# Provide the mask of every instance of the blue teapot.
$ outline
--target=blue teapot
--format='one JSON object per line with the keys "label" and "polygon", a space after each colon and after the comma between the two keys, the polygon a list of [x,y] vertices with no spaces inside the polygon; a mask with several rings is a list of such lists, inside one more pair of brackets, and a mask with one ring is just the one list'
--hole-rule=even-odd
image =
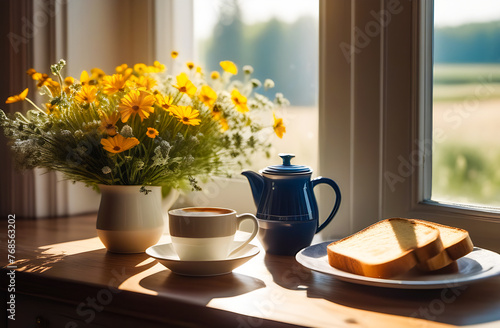
{"label": "blue teapot", "polygon": [[[296,156],[292,154],[279,154],[283,161],[283,165],[272,165],[260,171],[261,175],[252,171],[241,172],[249,181],[252,193],[257,210],[256,216],[259,223],[259,239],[267,253],[278,255],[294,255],[301,249],[310,245],[315,234],[325,228],[331,221],[340,207],[341,195],[338,185],[332,179],[321,177],[311,180],[312,171],[310,167],[299,165],[291,165],[291,159]],[[313,188],[322,183],[329,185],[335,191],[335,201],[332,211],[325,221],[320,226],[318,208]]]}

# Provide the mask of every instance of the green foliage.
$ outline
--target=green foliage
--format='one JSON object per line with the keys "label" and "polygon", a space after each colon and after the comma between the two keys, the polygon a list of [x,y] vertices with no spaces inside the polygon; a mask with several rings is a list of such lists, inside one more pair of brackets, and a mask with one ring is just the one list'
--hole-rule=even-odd
{"label": "green foliage", "polygon": [[434,36],[434,59],[435,63],[500,63],[500,43],[497,41],[500,40],[500,21],[467,24],[454,27],[439,27],[435,29]]}
{"label": "green foliage", "polygon": [[[36,109],[23,114],[18,112],[8,117],[0,110],[0,124],[9,140],[17,163],[21,169],[41,168],[62,172],[66,179],[83,182],[94,187],[98,184],[115,185],[156,185],[168,188],[180,188],[189,186],[198,191],[198,179],[205,179],[213,175],[228,175],[241,163],[247,163],[257,151],[267,152],[270,146],[270,136],[273,132],[272,112],[277,106],[268,99],[254,93],[249,73],[244,81],[233,80],[231,74],[224,71],[218,79],[204,80],[201,73],[189,72],[190,78],[197,87],[197,93],[190,96],[175,86],[175,77],[161,73],[161,64],[155,63],[155,67],[138,64],[121,74],[97,76],[91,77],[89,81],[76,81],[68,87],[63,87],[60,71],[64,65],[51,67],[61,84],[48,79],[39,84],[40,90],[47,95],[47,103],[56,106],[48,113],[32,103]],[[237,110],[230,93],[238,86],[250,110],[246,114]],[[203,101],[200,90],[210,84],[214,97],[211,102]],[[187,124],[187,114],[183,114],[182,108],[190,108],[200,124]],[[114,77],[127,77],[116,91],[108,91]],[[146,87],[141,84],[145,78],[150,78],[157,83],[156,87]],[[144,98],[126,106],[134,94],[139,94]],[[92,94],[89,101],[79,100],[85,90]],[[267,113],[267,121],[261,122],[263,113]],[[154,129],[158,135],[148,135],[150,129]],[[106,143],[115,142],[114,147],[106,148]],[[170,99],[170,107],[164,107],[166,99]],[[134,112],[129,118],[123,115],[128,111]],[[36,73],[33,79],[41,79],[42,74]],[[148,113],[144,114],[138,109],[143,107]]]}
{"label": "green foliage", "polygon": [[463,63],[459,64],[434,64],[433,80],[434,84],[441,85],[477,84],[482,83],[500,83],[500,64],[476,64]]}
{"label": "green foliage", "polygon": [[[271,76],[278,86],[276,91],[286,94],[291,103],[297,106],[308,106],[317,104],[318,83],[318,58],[319,54],[318,43],[318,22],[314,18],[305,16],[292,23],[287,23],[274,19],[261,23],[250,25],[244,23],[241,19],[241,13],[237,0],[225,0],[220,6],[219,18],[210,39],[204,40],[200,46],[201,52],[201,58],[205,58],[205,66],[211,70],[217,69],[219,61],[227,59],[237,62],[248,64],[256,68],[254,78],[262,81]],[[262,90],[261,94],[269,98],[273,97],[270,90]]]}
{"label": "green foliage", "polygon": [[432,199],[443,200],[459,203],[500,205],[500,171],[497,164],[500,160],[500,151],[494,150],[479,149],[475,147],[466,146],[462,144],[445,143],[435,147],[433,163],[432,194]]}
{"label": "green foliage", "polygon": [[[432,199],[458,203],[500,206],[500,172],[498,165],[500,158],[500,152],[497,148],[492,137],[476,138],[486,131],[492,132],[481,118],[486,119],[486,115],[480,112],[491,110],[492,120],[498,119],[495,110],[500,98],[500,64],[484,64],[457,63],[453,64],[435,64],[433,93],[434,107],[434,118],[439,117],[436,128],[448,136],[447,140],[436,144],[433,150],[433,158]],[[460,117],[465,121],[458,134],[453,125],[457,121],[450,121],[450,112],[455,118]],[[471,142],[475,142],[475,146],[471,146]],[[437,48],[443,45],[436,45]]]}

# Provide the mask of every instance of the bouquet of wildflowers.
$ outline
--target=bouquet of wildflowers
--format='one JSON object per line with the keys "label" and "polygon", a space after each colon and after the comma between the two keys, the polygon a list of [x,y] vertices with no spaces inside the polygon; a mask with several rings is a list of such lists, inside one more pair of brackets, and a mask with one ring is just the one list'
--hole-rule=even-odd
{"label": "bouquet of wildflowers", "polygon": [[[62,172],[67,179],[83,182],[94,187],[99,184],[116,185],[156,185],[177,188],[187,186],[189,182],[194,189],[198,189],[197,180],[216,174],[229,174],[231,166],[248,162],[252,154],[257,151],[268,152],[270,145],[269,138],[273,131],[281,138],[285,130],[282,119],[277,117],[274,110],[288,102],[280,93],[273,102],[254,91],[261,86],[260,81],[251,78],[252,67],[244,66],[244,81],[234,80],[238,68],[230,61],[221,62],[222,72],[213,71],[207,78],[200,68],[189,62],[186,71],[176,75],[167,75],[165,66],[155,61],[151,67],[141,63],[129,67],[125,64],[118,66],[113,74],[108,75],[96,68],[88,72],[82,71],[79,80],[72,77],[63,78],[62,71],[66,61],[62,60],[50,67],[54,78],[31,69],[26,72],[36,81],[39,92],[48,99],[41,107],[27,97],[28,89],[7,99],[6,104],[26,100],[34,107],[25,114],[17,112],[9,118],[0,110],[0,124],[9,140],[17,162],[21,168],[43,168]],[[264,87],[272,87],[272,80],[266,80]]]}

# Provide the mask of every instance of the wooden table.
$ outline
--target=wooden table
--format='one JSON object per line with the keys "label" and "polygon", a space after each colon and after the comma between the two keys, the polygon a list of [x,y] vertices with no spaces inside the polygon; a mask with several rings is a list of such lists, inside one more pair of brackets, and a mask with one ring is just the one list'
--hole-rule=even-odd
{"label": "wooden table", "polygon": [[[6,304],[11,294],[15,295],[15,321],[7,320],[7,327],[242,327],[292,327],[296,326],[321,327],[445,327],[451,325],[500,327],[500,276],[464,287],[433,290],[402,290],[363,286],[340,281],[331,276],[311,271],[301,266],[294,258],[268,255],[263,252],[230,274],[213,277],[196,278],[176,275],[145,254],[124,255],[108,253],[95,235],[95,214],[77,217],[30,221],[17,220],[15,228],[15,257],[17,269],[13,274],[6,266],[8,255],[7,223],[3,220],[0,237],[1,279],[2,304]],[[13,283],[16,293],[9,293],[8,288]]]}

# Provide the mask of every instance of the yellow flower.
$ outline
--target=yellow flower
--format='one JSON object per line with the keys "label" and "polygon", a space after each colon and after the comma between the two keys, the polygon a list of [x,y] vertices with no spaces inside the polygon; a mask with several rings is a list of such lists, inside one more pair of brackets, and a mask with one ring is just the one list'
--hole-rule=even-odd
{"label": "yellow flower", "polygon": [[46,82],[46,84],[52,94],[52,95],[56,95],[60,94],[60,86],[58,82],[51,79],[48,79]]}
{"label": "yellow flower", "polygon": [[198,97],[204,104],[210,108],[215,102],[217,98],[217,94],[216,93],[211,87],[207,85],[203,85],[201,89],[201,91]]}
{"label": "yellow flower", "polygon": [[27,74],[33,73],[29,76],[31,76],[33,80],[37,81],[41,79],[43,74],[35,71],[34,73],[32,72],[31,72]]}
{"label": "yellow flower", "polygon": [[155,97],[148,92],[143,90],[132,90],[125,96],[121,100],[119,105],[119,109],[121,114],[121,119],[123,123],[127,122],[131,115],[136,115],[137,113],[140,117],[142,122],[144,118],[148,118],[150,113],[154,113],[154,108],[152,107],[155,101]]}
{"label": "yellow flower", "polygon": [[158,106],[159,106],[166,111],[170,112],[172,108],[176,107],[177,106],[173,105],[173,97],[169,96],[163,96],[162,94],[158,93],[156,95],[156,101]]}
{"label": "yellow flower", "polygon": [[156,129],[149,127],[147,129],[146,135],[150,138],[154,139],[155,137],[159,135],[159,133]]}
{"label": "yellow flower", "polygon": [[210,75],[211,79],[215,80],[220,78],[220,76],[219,72],[215,71],[212,71]]}
{"label": "yellow flower", "polygon": [[50,103],[45,103],[46,109],[46,113],[48,114],[52,114],[57,115],[59,112],[58,106]]}
{"label": "yellow flower", "polygon": [[234,75],[236,75],[238,71],[237,68],[237,66],[231,61],[221,61],[220,64],[223,70]]}
{"label": "yellow flower", "polygon": [[115,136],[101,139],[101,144],[106,151],[113,153],[119,153],[125,151],[134,147],[139,144],[139,140],[136,137],[126,138],[119,134]]}
{"label": "yellow flower", "polygon": [[148,76],[140,76],[140,78],[139,79],[135,81],[137,87],[142,87],[148,89],[146,90],[151,90],[157,83],[155,79]]}
{"label": "yellow flower", "polygon": [[186,63],[186,64],[188,68],[189,70],[190,68],[190,70],[194,68],[194,66],[195,66],[193,62],[189,61]]}
{"label": "yellow flower", "polygon": [[127,64],[123,64],[121,65],[116,67],[115,69],[116,73],[121,74],[122,74],[127,70],[128,66]]}
{"label": "yellow flower", "polygon": [[231,93],[231,99],[236,107],[237,110],[242,113],[248,112],[249,110],[247,106],[247,99],[245,96],[241,95],[239,91],[237,89],[233,89],[233,91]]}
{"label": "yellow flower", "polygon": [[23,101],[24,101],[28,93],[28,88],[27,88],[20,93],[20,94],[8,97],[8,98],[5,103],[7,104],[12,103]]}
{"label": "yellow flower", "polygon": [[103,70],[102,70],[98,68],[92,68],[91,71],[91,79],[93,80],[97,80],[101,79],[106,75]]}
{"label": "yellow flower", "polygon": [[73,83],[74,85],[75,79],[73,77],[69,76],[64,79],[64,83],[68,86],[72,85]]}
{"label": "yellow flower", "polygon": [[138,63],[134,65],[134,71],[135,71],[140,75],[141,75],[147,72],[147,65],[146,65],[143,63]]}
{"label": "yellow flower", "polygon": [[174,59],[178,57],[178,52],[176,51],[172,51],[171,53],[171,57]]}
{"label": "yellow flower", "polygon": [[40,73],[37,73],[33,74],[32,78],[37,80],[38,81],[37,86],[39,88],[43,87],[45,85],[50,85],[50,84],[53,80],[46,74],[45,73],[41,74]]}
{"label": "yellow flower", "polygon": [[177,81],[177,85],[173,86],[178,89],[180,92],[185,93],[190,96],[193,96],[196,92],[197,89],[195,85],[191,82],[186,74],[187,73],[181,73],[176,77]]}
{"label": "yellow flower", "polygon": [[37,73],[35,69],[31,68],[27,70],[26,73],[31,77],[36,73]]}
{"label": "yellow flower", "polygon": [[154,61],[153,66],[155,68],[155,72],[163,72],[166,68],[166,66],[158,61]]}
{"label": "yellow flower", "polygon": [[197,66],[196,69],[196,73],[201,74],[202,74],[202,68],[199,66]]}
{"label": "yellow flower", "polygon": [[221,109],[220,105],[216,104],[216,105],[212,107],[211,112],[212,117],[216,120],[220,119],[222,114],[222,107]]}
{"label": "yellow flower", "polygon": [[[139,78],[135,75],[133,74],[132,73],[127,81],[126,86],[127,86],[132,89],[136,88],[136,80],[137,82]],[[131,70],[133,71],[132,68]]]}
{"label": "yellow flower", "polygon": [[286,128],[283,123],[283,119],[282,118],[278,118],[274,115],[276,114],[274,112],[273,115],[274,121],[273,128],[276,134],[279,138],[282,138],[284,133],[286,132]]}
{"label": "yellow flower", "polygon": [[219,121],[219,122],[221,125],[221,127],[222,131],[226,131],[230,128],[229,127],[227,120],[225,118],[221,118]]}
{"label": "yellow flower", "polygon": [[178,118],[183,124],[196,126],[194,125],[199,125],[201,121],[198,117],[199,115],[199,111],[195,109],[194,109],[190,106],[177,106],[171,110],[172,114]]}
{"label": "yellow flower", "polygon": [[109,95],[113,94],[120,91],[124,91],[125,85],[130,74],[124,74],[126,75],[120,74],[114,74],[111,76],[104,76],[102,84],[103,86],[103,93]]}
{"label": "yellow flower", "polygon": [[117,129],[116,124],[121,115],[117,112],[113,112],[110,116],[104,112],[100,110],[99,111],[99,115],[101,120],[101,124],[98,130],[102,133],[106,132],[109,136],[113,136],[117,134]]}
{"label": "yellow flower", "polygon": [[81,103],[92,103],[95,101],[97,93],[97,89],[95,86],[91,86],[86,84],[82,86],[81,90],[75,95],[75,100]]}
{"label": "yellow flower", "polygon": [[89,84],[90,80],[90,78],[87,71],[83,70],[85,71],[82,71],[80,77],[80,81],[81,85],[84,85]]}

